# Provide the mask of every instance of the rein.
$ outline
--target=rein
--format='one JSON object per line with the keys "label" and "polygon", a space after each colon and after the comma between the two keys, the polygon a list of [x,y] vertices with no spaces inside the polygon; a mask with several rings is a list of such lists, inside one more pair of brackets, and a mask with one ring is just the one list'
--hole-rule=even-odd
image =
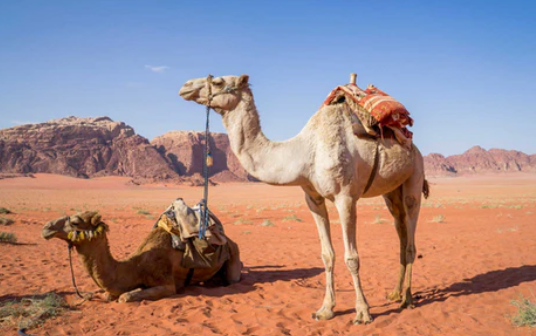
{"label": "rein", "polygon": [[206,239],[206,233],[209,223],[208,193],[209,179],[209,166],[212,166],[213,162],[212,154],[211,154],[209,142],[210,138],[209,126],[209,119],[212,99],[217,96],[222,94],[234,92],[237,88],[225,86],[221,91],[212,94],[212,82],[213,76],[209,74],[206,79],[207,89],[206,121],[205,136],[204,163],[204,188],[203,199],[198,203],[199,207],[199,232],[198,239]]}
{"label": "rein", "polygon": [[208,200],[209,168],[209,157],[210,159],[210,165],[212,165],[212,156],[210,150],[209,139],[210,141],[209,123],[209,119],[211,106],[210,105],[213,97],[212,92],[212,75],[208,75],[206,81],[207,85],[208,97],[206,109],[206,119],[205,138],[204,161],[204,186],[203,199],[199,203],[199,210],[200,214],[199,219],[200,223],[199,228],[199,239],[205,239],[206,235],[206,231],[208,227]]}
{"label": "rein", "polygon": [[85,299],[85,298],[79,291],[76,284],[74,270],[73,271],[72,259],[72,255],[71,251],[73,247],[73,246],[72,242],[69,242],[68,245],[68,253],[69,259],[70,269],[72,280],[73,287],[75,288],[76,293],[79,298]]}
{"label": "rein", "polygon": [[[86,296],[82,295],[79,290],[76,283],[74,271],[72,261],[72,255],[71,251],[74,247],[73,242],[86,240],[90,240],[104,233],[106,229],[103,226],[99,225],[95,230],[91,231],[90,230],[84,231],[80,231],[76,230],[69,232],[68,237],[69,241],[67,246],[68,248],[68,252],[70,269],[73,287],[75,288],[76,294],[80,298],[84,300],[76,305],[78,305],[84,302],[92,297],[95,292],[90,292],[86,293]],[[70,222],[70,217],[68,219]]]}

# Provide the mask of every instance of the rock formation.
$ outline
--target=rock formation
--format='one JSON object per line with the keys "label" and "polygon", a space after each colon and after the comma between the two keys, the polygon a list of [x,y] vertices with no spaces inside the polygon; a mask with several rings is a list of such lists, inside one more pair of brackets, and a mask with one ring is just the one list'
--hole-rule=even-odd
{"label": "rock formation", "polygon": [[440,154],[433,153],[424,157],[425,163],[425,168],[428,176],[452,176],[474,174],[514,172],[536,172],[536,155],[529,155],[515,150],[491,149],[488,151],[479,146],[475,146],[463,153],[463,154],[446,157]]}
{"label": "rock formation", "polygon": [[67,117],[38,124],[28,124],[0,130],[0,171],[6,173],[49,173],[66,175],[85,178],[112,175],[133,177],[142,181],[153,181],[180,177],[154,147],[143,137],[136,134],[133,129],[122,122],[115,122],[108,117],[86,118]]}
{"label": "rock formation", "polygon": [[[185,177],[193,177],[203,173],[203,159],[205,134],[200,132],[186,131],[171,131],[155,138],[151,142],[158,150],[173,166],[176,172]],[[224,182],[255,181],[243,168],[236,157],[232,152],[229,145],[229,140],[226,134],[220,133],[211,133],[210,142],[210,146],[214,164],[209,171],[209,175],[212,181],[217,182]]]}

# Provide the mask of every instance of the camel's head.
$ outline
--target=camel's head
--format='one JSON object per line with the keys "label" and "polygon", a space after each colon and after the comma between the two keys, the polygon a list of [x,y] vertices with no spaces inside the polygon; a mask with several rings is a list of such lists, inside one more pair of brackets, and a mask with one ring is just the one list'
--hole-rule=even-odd
{"label": "camel's head", "polygon": [[223,114],[236,108],[242,98],[242,94],[249,89],[248,81],[250,76],[244,75],[239,76],[226,76],[213,78],[209,76],[205,78],[192,79],[185,83],[179,91],[179,95],[186,100],[193,101],[203,105],[208,105],[214,109],[218,113]]}
{"label": "camel's head", "polygon": [[71,216],[62,217],[48,222],[43,228],[42,233],[42,237],[46,239],[58,238],[76,245],[82,242],[91,240],[103,234],[108,230],[108,226],[101,221],[101,215],[94,211],[84,211]]}

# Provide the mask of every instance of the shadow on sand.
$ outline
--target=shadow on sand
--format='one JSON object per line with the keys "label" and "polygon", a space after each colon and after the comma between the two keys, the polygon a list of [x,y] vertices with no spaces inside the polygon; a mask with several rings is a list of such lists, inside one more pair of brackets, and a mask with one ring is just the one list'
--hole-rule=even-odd
{"label": "shadow on sand", "polygon": [[289,269],[279,269],[286,266],[274,265],[269,265],[265,266],[256,266],[246,267],[242,274],[242,278],[240,282],[226,287],[216,286],[211,285],[207,286],[190,286],[183,289],[179,294],[186,295],[194,295],[201,294],[211,296],[219,296],[245,293],[256,290],[258,284],[271,283],[278,281],[298,281],[314,277],[324,272],[324,268],[317,267]]}
{"label": "shadow on sand", "polygon": [[[449,298],[483,293],[494,292],[499,290],[517,286],[524,282],[536,281],[536,265],[526,265],[518,267],[512,267],[500,270],[496,270],[487,272],[459,282],[454,283],[447,287],[441,288],[437,287],[414,293],[415,305],[417,308],[435,302],[442,302]],[[400,312],[401,308],[395,308],[376,315],[377,316],[388,315],[396,312]]]}

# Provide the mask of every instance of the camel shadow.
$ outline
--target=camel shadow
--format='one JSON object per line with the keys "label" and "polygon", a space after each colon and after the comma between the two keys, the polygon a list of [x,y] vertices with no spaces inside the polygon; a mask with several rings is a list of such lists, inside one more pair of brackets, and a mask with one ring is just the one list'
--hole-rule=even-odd
{"label": "camel shadow", "polygon": [[324,272],[324,268],[317,267],[289,269],[278,269],[285,267],[278,265],[269,265],[265,266],[257,266],[245,267],[246,271],[243,271],[241,281],[235,284],[228,286],[217,286],[211,285],[207,286],[201,285],[193,286],[189,286],[181,290],[181,295],[195,295],[201,293],[208,296],[220,296],[234,294],[241,294],[253,291],[257,289],[257,285],[265,283],[272,283],[278,281],[285,281],[302,280],[314,277]]}
{"label": "camel shadow", "polygon": [[[517,286],[524,282],[536,281],[536,265],[525,265],[518,267],[511,267],[504,269],[491,271],[477,275],[459,282],[454,283],[447,287],[443,288],[434,287],[423,291],[414,292],[415,304],[417,308],[431,303],[444,301],[449,298],[499,291],[499,290]],[[388,315],[392,313],[400,312],[401,308],[395,308],[376,315],[377,316]]]}

